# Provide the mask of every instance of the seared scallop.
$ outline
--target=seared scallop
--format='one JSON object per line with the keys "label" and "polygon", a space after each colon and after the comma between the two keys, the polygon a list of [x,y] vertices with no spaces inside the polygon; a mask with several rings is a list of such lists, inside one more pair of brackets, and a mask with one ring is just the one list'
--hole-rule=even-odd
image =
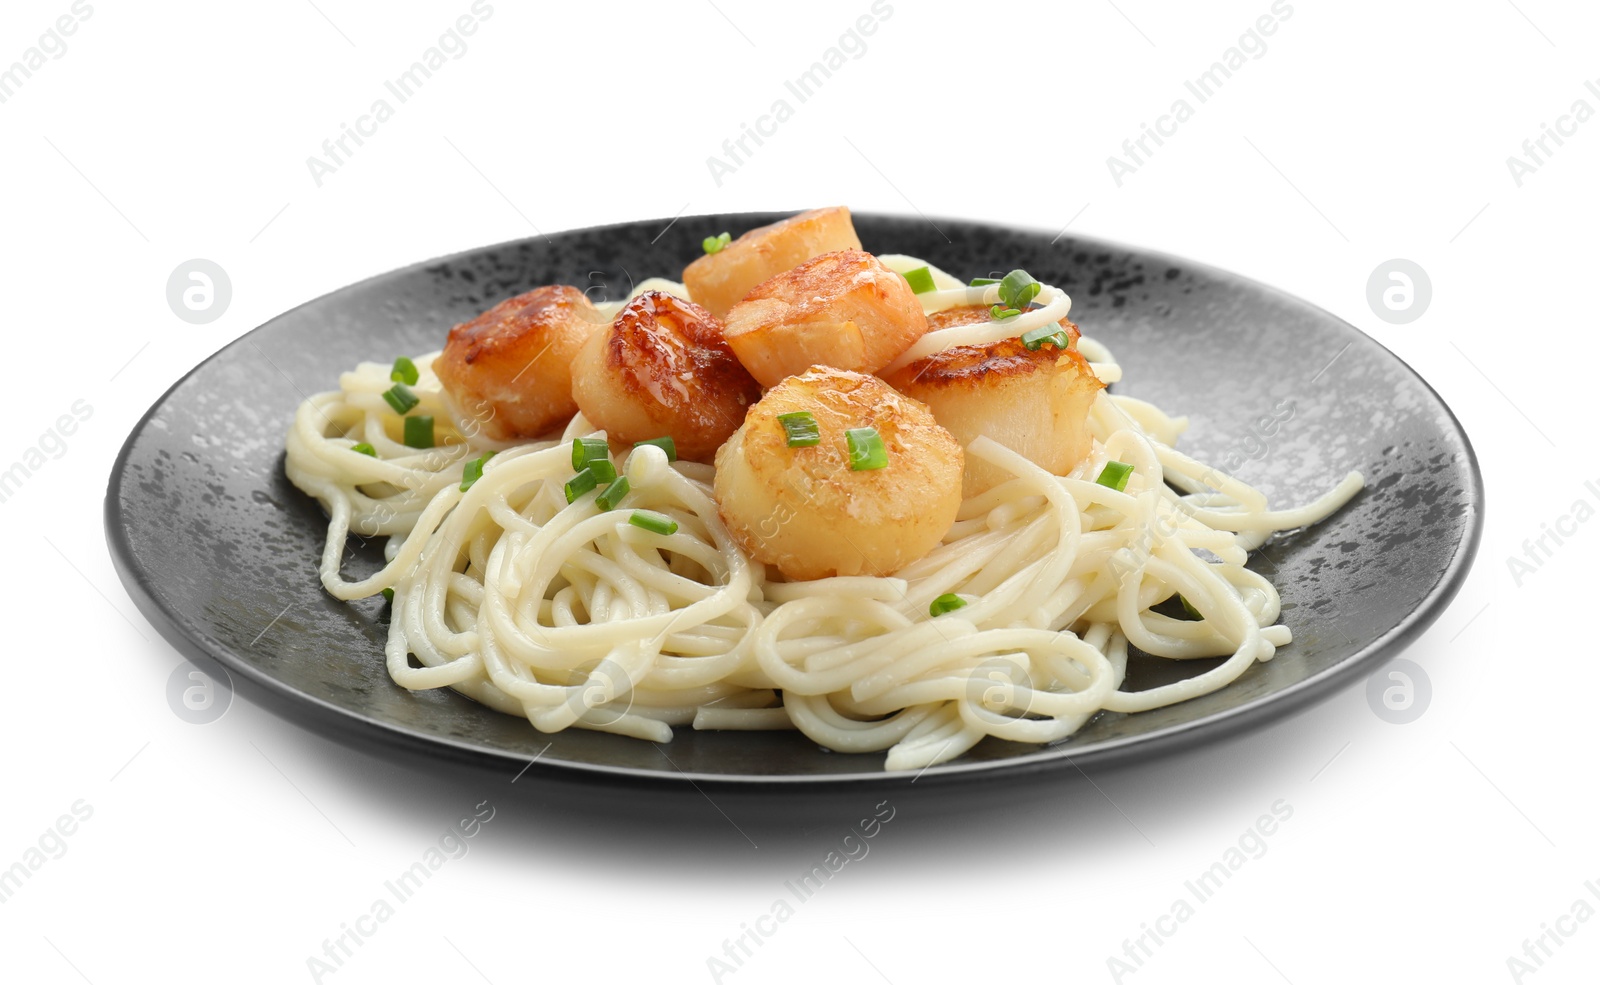
{"label": "seared scallop", "polygon": [[[1014,337],[986,346],[955,346],[916,361],[886,375],[885,380],[898,391],[925,403],[938,421],[964,447],[983,434],[1055,474],[1066,474],[1090,449],[1091,439],[1086,419],[1091,403],[1103,386],[1075,347],[1061,349],[1048,342],[1031,351]],[[1009,473],[971,456],[966,461],[963,496],[972,497],[1010,478]],[[930,316],[930,329],[949,328],[991,318],[987,307],[949,309]],[[1074,346],[1079,334],[1076,326],[1063,319],[1062,328]]]}
{"label": "seared scallop", "polygon": [[[963,449],[922,404],[897,392],[874,376],[816,365],[768,390],[716,456],[715,493],[722,519],[744,550],[794,580],[858,574],[886,575],[927,554],[949,531],[961,502]],[[858,450],[873,447],[872,430],[887,462],[878,468],[852,468],[851,430]],[[783,416],[804,413],[814,420],[816,444],[805,444],[810,421]],[[791,445],[790,427],[801,433],[800,444]]]}
{"label": "seared scallop", "polygon": [[821,253],[861,247],[847,208],[840,206],[806,211],[772,224],[749,230],[717,252],[699,257],[685,268],[682,279],[693,299],[720,318],[757,285]]}
{"label": "seared scallop", "polygon": [[572,389],[577,405],[592,424],[605,430],[612,440],[627,444],[670,434],[680,457],[706,462],[743,420],[746,409],[760,397],[760,389],[728,348],[720,322],[703,307],[662,292],[648,291],[627,302],[611,326],[590,336],[572,363]]}
{"label": "seared scallop", "polygon": [[480,433],[491,440],[506,441],[539,437],[563,425],[577,411],[571,393],[570,368],[575,352],[605,322],[581,291],[569,285],[545,286],[507,300],[451,330],[446,345],[433,366],[463,435]]}
{"label": "seared scallop", "polygon": [[772,385],[815,364],[868,373],[881,369],[923,335],[929,326],[920,302],[904,277],[890,270],[870,254],[857,250],[845,250],[819,255],[757,286],[728,313],[725,330],[730,347],[763,387]]}

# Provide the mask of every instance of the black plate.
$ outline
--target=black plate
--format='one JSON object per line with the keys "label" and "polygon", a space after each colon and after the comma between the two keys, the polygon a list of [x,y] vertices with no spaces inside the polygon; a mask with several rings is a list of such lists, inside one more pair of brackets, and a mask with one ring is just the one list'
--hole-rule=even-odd
{"label": "black plate", "polygon": [[[336,387],[339,372],[359,362],[436,349],[450,326],[515,293],[557,281],[588,287],[596,300],[624,296],[631,282],[652,275],[676,276],[706,236],[768,222],[778,214],[733,214],[654,221],[575,231],[475,250],[376,277],[300,306],[220,350],[171,388],[136,426],[115,464],[106,500],[107,535],[115,565],[136,604],[162,635],[203,667],[221,666],[256,699],[301,724],[378,752],[413,760],[426,757],[514,773],[537,755],[528,776],[780,786],[906,782],[910,777],[883,773],[882,756],[827,753],[797,733],[698,733],[683,728],[667,747],[584,730],[544,736],[523,719],[497,714],[449,690],[411,693],[392,683],[384,669],[382,599],[343,604],[322,592],[316,571],[325,528],[322,511],[284,478],[282,439],[303,396]],[[867,250],[917,254],[963,278],[1018,266],[1068,290],[1083,331],[1111,346],[1127,374],[1119,390],[1192,418],[1181,447],[1258,485],[1279,505],[1309,501],[1354,468],[1366,474],[1368,489],[1329,522],[1276,540],[1251,563],[1277,583],[1296,641],[1225,689],[1186,703],[1134,715],[1102,713],[1073,737],[1050,748],[986,740],[964,757],[926,771],[921,782],[984,777],[1157,754],[1274,720],[1367,674],[1430,626],[1458,590],[1477,550],[1483,519],[1483,485],[1468,438],[1438,395],[1395,355],[1321,309],[1240,277],[1170,257],[1095,241],[950,221],[858,214],[856,224]],[[1141,688],[1213,665],[1141,659],[1130,665],[1129,688]],[[381,559],[377,543],[357,546],[348,571],[374,570]]]}

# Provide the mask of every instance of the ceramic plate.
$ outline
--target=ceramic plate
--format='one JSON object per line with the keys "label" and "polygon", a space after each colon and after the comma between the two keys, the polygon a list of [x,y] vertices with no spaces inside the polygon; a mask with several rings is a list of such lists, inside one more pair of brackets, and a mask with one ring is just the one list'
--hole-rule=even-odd
{"label": "ceramic plate", "polygon": [[[510,295],[553,282],[579,285],[596,301],[625,296],[631,283],[656,274],[676,278],[706,236],[771,222],[778,214],[730,214],[622,224],[502,244],[416,265],[339,290],[278,317],[219,351],[173,386],[138,423],[114,465],[105,505],[108,540],[120,577],[145,616],[184,654],[208,670],[221,665],[245,694],[306,727],[396,758],[467,763],[513,774],[534,760],[529,777],[777,787],[904,783],[911,777],[884,773],[882,756],[828,753],[798,733],[695,732],[685,728],[666,746],[584,730],[544,736],[524,720],[495,713],[450,690],[412,693],[392,683],[383,666],[384,600],[341,603],[324,593],[316,576],[325,518],[284,476],[282,442],[297,403],[307,395],[337,387],[338,373],[362,361],[437,349],[449,328]],[[1352,327],[1309,304],[1240,277],[1180,259],[1086,239],[958,221],[857,214],[855,222],[866,250],[916,254],[963,278],[1020,267],[1072,294],[1074,321],[1114,351],[1126,374],[1117,390],[1191,418],[1181,448],[1252,483],[1282,506],[1311,500],[1353,468],[1365,474],[1368,488],[1323,525],[1277,538],[1250,563],[1277,584],[1294,642],[1229,686],[1197,700],[1134,715],[1103,712],[1071,738],[1048,748],[987,739],[964,757],[926,770],[920,783],[1003,776],[1158,754],[1266,723],[1363,678],[1433,623],[1461,585],[1479,541],[1483,486],[1468,438],[1438,395],[1397,357]],[[1215,664],[1134,658],[1126,689],[1142,689]],[[379,567],[381,541],[357,545],[346,569],[355,578]]]}

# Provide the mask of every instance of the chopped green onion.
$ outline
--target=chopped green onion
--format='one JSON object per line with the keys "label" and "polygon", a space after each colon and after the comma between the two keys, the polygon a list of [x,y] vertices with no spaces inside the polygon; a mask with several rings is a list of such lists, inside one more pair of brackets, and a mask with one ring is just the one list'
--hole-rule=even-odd
{"label": "chopped green onion", "polygon": [[497,453],[492,450],[467,463],[464,468],[462,480],[459,487],[461,492],[465,492],[482,477],[485,463]]}
{"label": "chopped green onion", "polygon": [[381,593],[386,600],[391,603],[393,602],[395,593],[393,587],[389,587],[382,589]]}
{"label": "chopped green onion", "polygon": [[662,514],[646,510],[634,510],[629,519],[630,524],[658,534],[669,535],[677,532],[678,524],[669,517]]}
{"label": "chopped green onion", "polygon": [[945,593],[934,600],[929,607],[930,616],[935,617],[962,608],[968,604],[966,600],[953,593]]}
{"label": "chopped green onion", "polygon": [[907,272],[903,275],[915,294],[926,293],[935,290],[935,284],[929,266],[923,266]]}
{"label": "chopped green onion", "polygon": [[414,386],[419,380],[419,372],[413,361],[409,357],[401,356],[394,361],[390,377],[392,381]]}
{"label": "chopped green onion", "polygon": [[1180,592],[1177,597],[1185,614],[1191,620],[1203,620],[1204,617]]}
{"label": "chopped green onion", "polygon": [[397,414],[404,415],[416,406],[420,401],[405,383],[397,383],[382,394],[383,398],[394,410]]}
{"label": "chopped green onion", "polygon": [[702,248],[706,254],[714,254],[719,252],[731,242],[731,233],[724,232],[719,235],[712,237],[706,237],[702,242]]}
{"label": "chopped green onion", "polygon": [[1000,283],[999,279],[982,277],[972,279],[969,283],[969,287],[975,287],[986,286],[992,284]]}
{"label": "chopped green onion", "polygon": [[1125,491],[1129,477],[1133,471],[1133,465],[1117,461],[1108,461],[1097,478],[1095,482],[1119,491]]}
{"label": "chopped green onion", "polygon": [[888,456],[880,436],[874,427],[846,429],[846,438],[851,470],[855,471],[876,470],[888,466]]}
{"label": "chopped green onion", "polygon": [[1031,351],[1036,351],[1044,344],[1048,342],[1058,349],[1066,349],[1069,345],[1069,340],[1065,331],[1056,323],[1045,325],[1022,334],[1021,340],[1025,348]]}
{"label": "chopped green onion", "polygon": [[1001,320],[1022,314],[1020,310],[997,304],[991,307],[990,312],[992,318],[996,320]]}
{"label": "chopped green onion", "polygon": [[435,443],[434,428],[434,417],[430,415],[420,415],[404,418],[404,429],[403,442],[409,447],[421,449],[434,447]]}
{"label": "chopped green onion", "polygon": [[1000,281],[999,294],[1002,301],[1010,308],[1023,309],[1040,293],[1041,285],[1024,270],[1012,270]]}
{"label": "chopped green onion", "polygon": [[374,446],[369,443],[361,442],[352,446],[350,450],[357,453],[373,457],[378,457]]}
{"label": "chopped green onion", "polygon": [[618,477],[605,488],[596,498],[596,504],[603,510],[610,510],[615,508],[630,491],[629,479],[624,475]]}
{"label": "chopped green onion", "polygon": [[602,485],[611,483],[618,478],[615,466],[607,459],[590,460],[590,462],[565,484],[564,490],[569,504],[585,493]]}
{"label": "chopped green onion", "polygon": [[777,419],[785,431],[788,447],[805,447],[814,446],[820,443],[820,427],[813,414],[803,411],[777,415]]}
{"label": "chopped green onion", "polygon": [[565,483],[564,490],[566,501],[570,504],[574,502],[581,496],[597,487],[599,480],[594,471],[585,468]]}
{"label": "chopped green onion", "polygon": [[579,437],[573,439],[572,466],[575,471],[580,471],[595,460],[609,460],[609,445],[607,440],[603,438],[589,438]]}
{"label": "chopped green onion", "polygon": [[645,445],[651,445],[659,447],[666,453],[669,462],[675,462],[677,458],[674,441],[671,436],[665,436],[658,438],[634,443],[635,448]]}

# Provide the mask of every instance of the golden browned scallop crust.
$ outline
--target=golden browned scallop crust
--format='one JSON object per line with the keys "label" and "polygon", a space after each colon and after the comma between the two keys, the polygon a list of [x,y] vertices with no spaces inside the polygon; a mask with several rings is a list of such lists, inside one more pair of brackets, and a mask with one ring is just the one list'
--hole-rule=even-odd
{"label": "golden browned scallop crust", "polygon": [[[1054,474],[1065,474],[1089,451],[1092,439],[1087,424],[1088,409],[1103,386],[1076,347],[1061,351],[1048,344],[1030,352],[1017,337],[984,346],[955,346],[915,361],[884,377],[897,390],[924,402],[963,447],[984,434]],[[966,461],[963,496],[972,497],[1010,478],[1009,473],[971,456]],[[979,320],[967,309],[955,309],[944,328]],[[1076,325],[1062,320],[1074,344],[1078,336]],[[987,309],[978,308],[984,318],[988,317]]]}
{"label": "golden browned scallop crust", "polygon": [[816,364],[869,373],[884,367],[925,333],[929,325],[921,304],[904,277],[888,269],[872,255],[855,249],[822,254],[760,284],[728,312],[726,334],[730,346],[752,375],[766,387]]}
{"label": "golden browned scallop crust", "polygon": [[572,362],[573,397],[587,419],[622,445],[670,434],[681,458],[706,462],[742,421],[747,408],[760,397],[760,389],[725,344],[721,324],[702,306],[653,290],[629,301],[611,325],[589,339]]}
{"label": "golden browned scallop crust", "polygon": [[570,385],[570,364],[581,344],[605,322],[580,290],[566,285],[551,285],[518,295],[451,329],[444,350],[432,365],[464,434],[480,433],[497,441],[536,438],[562,426],[576,411]]}
{"label": "golden browned scallop crust", "polygon": [[720,318],[757,285],[819,254],[838,250],[862,248],[847,208],[840,206],[806,211],[769,225],[749,230],[716,253],[699,256],[684,269],[683,281],[693,299]]}
{"label": "golden browned scallop crust", "polygon": [[[791,581],[855,574],[886,575],[926,555],[947,533],[959,509],[963,458],[961,447],[921,404],[898,393],[873,376],[816,365],[768,390],[716,456],[715,491],[721,517],[743,549],[756,559],[775,566]],[[846,429],[875,427],[889,456],[887,468],[858,471],[851,470]],[[809,411],[817,421],[821,442],[812,447],[789,447],[779,414]]]}

